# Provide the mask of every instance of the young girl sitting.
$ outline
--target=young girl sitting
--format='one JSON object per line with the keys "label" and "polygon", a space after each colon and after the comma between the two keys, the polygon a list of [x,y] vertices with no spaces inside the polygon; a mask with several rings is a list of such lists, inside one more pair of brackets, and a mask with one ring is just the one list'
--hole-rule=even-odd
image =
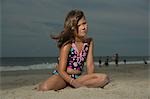
{"label": "young girl sitting", "polygon": [[[59,60],[57,68],[53,71],[53,75],[43,82],[38,86],[38,90],[42,91],[53,90],[58,90],[64,88],[69,85],[75,88],[82,87],[92,87],[94,88],[99,87],[103,87],[107,84],[109,83],[109,79],[107,75],[106,74],[94,73],[94,69],[93,52],[93,41],[91,38],[87,37],[88,25],[85,17],[83,12],[79,10],[71,10],[68,14],[65,20],[64,25],[64,30],[57,36],[52,36],[52,39],[54,39],[57,41],[59,49]],[[83,71],[83,67],[85,62],[86,62],[87,70],[88,71],[84,74],[82,73]]]}

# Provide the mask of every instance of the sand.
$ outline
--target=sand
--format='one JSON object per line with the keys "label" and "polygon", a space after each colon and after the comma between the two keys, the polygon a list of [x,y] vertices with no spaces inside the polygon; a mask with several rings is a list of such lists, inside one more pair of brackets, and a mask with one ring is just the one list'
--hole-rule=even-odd
{"label": "sand", "polygon": [[103,66],[102,68],[96,67],[96,72],[103,73],[107,73],[110,77],[112,81],[104,89],[100,88],[87,88],[83,87],[75,89],[73,88],[68,87],[64,89],[57,91],[52,91],[54,90],[44,92],[40,91],[33,90],[36,85],[41,81],[46,79],[50,76],[49,72],[53,71],[51,70],[31,70],[25,71],[5,72],[1,72],[0,91],[0,98],[3,99],[150,99],[150,70],[149,65],[141,64],[133,64],[131,65],[120,65],[117,67],[113,65],[107,67]]}

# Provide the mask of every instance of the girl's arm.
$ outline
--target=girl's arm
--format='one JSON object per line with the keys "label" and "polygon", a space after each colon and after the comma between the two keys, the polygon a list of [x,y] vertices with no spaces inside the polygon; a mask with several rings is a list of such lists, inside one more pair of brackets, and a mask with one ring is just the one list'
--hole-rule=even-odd
{"label": "girl's arm", "polygon": [[69,44],[66,45],[61,47],[60,52],[60,58],[59,62],[58,71],[61,77],[67,82],[76,88],[83,86],[82,84],[81,84],[77,81],[69,76],[66,71],[67,67],[66,68],[68,57],[69,51],[71,47],[71,45]]}
{"label": "girl's arm", "polygon": [[94,44],[93,39],[90,43],[88,54],[86,64],[87,62],[87,73],[90,74],[94,72],[94,65],[93,54],[93,50]]}
{"label": "girl's arm", "polygon": [[66,68],[68,57],[69,51],[71,46],[72,45],[68,44],[63,46],[60,48],[60,57],[59,55],[60,59],[59,62],[58,71],[60,75],[66,82],[71,83],[69,82],[73,79],[67,74],[66,69]]}

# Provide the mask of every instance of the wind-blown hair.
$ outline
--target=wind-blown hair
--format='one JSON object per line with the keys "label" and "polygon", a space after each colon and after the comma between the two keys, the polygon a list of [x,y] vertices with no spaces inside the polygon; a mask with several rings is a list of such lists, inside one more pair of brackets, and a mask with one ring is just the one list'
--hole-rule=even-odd
{"label": "wind-blown hair", "polygon": [[51,35],[51,38],[57,40],[57,45],[60,49],[62,45],[65,45],[72,42],[73,41],[75,37],[74,38],[74,33],[77,32],[78,34],[78,24],[79,20],[83,17],[85,17],[83,12],[80,10],[72,10],[67,14],[64,24],[64,29],[59,35],[55,36]]}

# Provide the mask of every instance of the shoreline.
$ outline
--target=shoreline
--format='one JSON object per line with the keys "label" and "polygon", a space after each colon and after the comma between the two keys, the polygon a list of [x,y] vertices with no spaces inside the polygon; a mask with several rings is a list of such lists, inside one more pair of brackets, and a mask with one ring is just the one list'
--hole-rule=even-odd
{"label": "shoreline", "polygon": [[[14,66],[10,65],[11,66],[0,66],[0,72],[5,72],[6,71],[7,72],[12,71],[10,72],[15,71],[24,71],[39,70],[54,69],[57,63],[45,63],[47,64],[41,63],[43,64],[37,64],[22,66],[17,66],[19,65]],[[150,60],[147,60],[145,64],[144,61],[130,61],[125,63],[123,62],[118,62],[118,65],[135,65],[136,64],[137,65],[150,64]],[[115,65],[115,62],[114,61],[110,61],[109,64],[111,66]],[[95,61],[95,63],[94,61],[95,67],[99,66],[99,62]],[[102,62],[101,65],[104,66],[105,64],[105,62]]]}
{"label": "shoreline", "polygon": [[61,99],[74,97],[72,99],[76,98],[83,99],[97,99],[101,97],[101,99],[148,99],[149,94],[148,93],[150,90],[147,88],[149,88],[150,76],[150,68],[149,64],[145,65],[146,64],[133,64],[131,65],[119,65],[117,68],[115,65],[111,65],[107,67],[106,66],[100,67],[96,66],[95,68],[95,72],[98,73],[105,73],[109,75],[112,81],[104,89],[98,88],[76,88],[78,89],[68,88],[68,87],[57,92],[55,91],[39,92],[35,90],[32,90],[38,83],[46,79],[51,76],[51,72],[53,69],[32,70],[23,71],[1,72],[1,77],[0,86],[1,84],[0,91],[0,95],[5,99],[10,99],[14,96],[14,99],[37,99],[35,98],[42,99],[50,99],[48,98],[57,99]]}

